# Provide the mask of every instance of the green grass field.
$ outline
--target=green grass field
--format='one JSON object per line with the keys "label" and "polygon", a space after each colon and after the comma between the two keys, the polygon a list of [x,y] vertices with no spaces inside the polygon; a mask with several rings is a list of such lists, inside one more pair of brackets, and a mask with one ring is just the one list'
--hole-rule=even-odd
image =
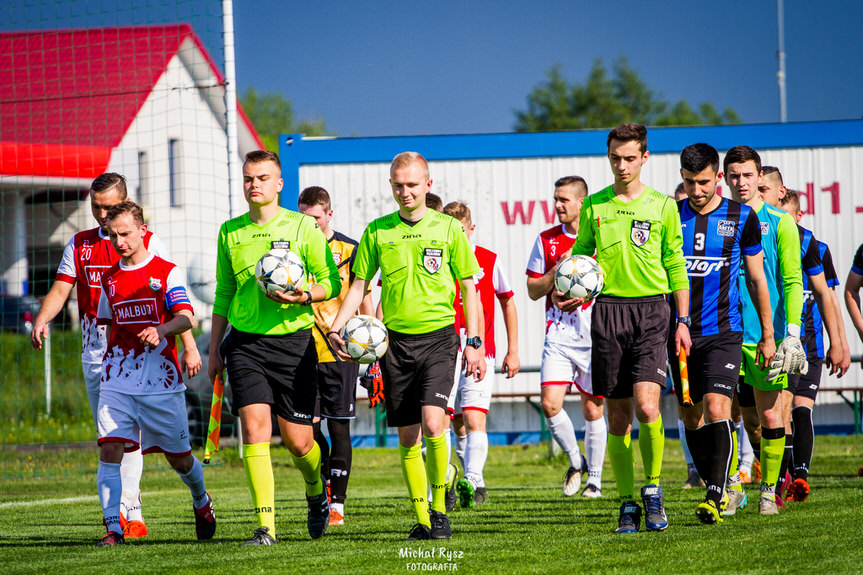
{"label": "green grass field", "polygon": [[[147,456],[143,481],[144,511],[151,535],[121,548],[98,548],[94,545],[104,533],[95,485],[95,449],[45,450],[22,455],[52,477],[0,480],[0,573],[180,572],[185,573],[404,573],[444,569],[473,573],[859,573],[863,564],[863,535],[861,531],[863,480],[856,471],[863,462],[863,437],[817,437],[810,501],[790,504],[792,508],[777,517],[759,517],[753,505],[718,526],[701,526],[693,515],[703,491],[680,489],[686,475],[678,441],[667,441],[664,485],[670,526],[666,532],[616,536],[611,533],[616,524],[617,505],[612,473],[606,464],[602,500],[564,499],[560,493],[564,459],[550,460],[548,446],[492,448],[486,473],[491,499],[485,506],[473,511],[457,510],[450,515],[455,535],[451,541],[407,543],[403,540],[413,523],[395,449],[355,450],[345,526],[331,528],[322,540],[311,541],[306,534],[305,507],[300,478],[282,447],[273,448],[280,545],[270,548],[247,548],[240,545],[256,527],[242,466],[234,449],[223,449],[205,473],[216,507],[219,526],[214,542],[196,543],[188,490],[158,455]],[[757,488],[749,485],[750,500],[757,500]],[[435,557],[415,558],[419,551]]]}

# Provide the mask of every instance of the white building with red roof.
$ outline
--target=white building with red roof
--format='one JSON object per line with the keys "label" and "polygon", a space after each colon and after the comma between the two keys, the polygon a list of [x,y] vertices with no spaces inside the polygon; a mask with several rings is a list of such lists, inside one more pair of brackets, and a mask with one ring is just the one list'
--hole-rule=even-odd
{"label": "white building with red roof", "polygon": [[[0,291],[16,295],[29,292],[45,293],[66,242],[79,230],[95,227],[86,196],[92,179],[106,171],[123,173],[127,178],[131,198],[144,206],[150,228],[164,240],[177,264],[185,268],[214,253],[219,224],[229,217],[229,205],[234,204],[233,214],[243,213],[242,185],[237,181],[229,194],[225,121],[224,78],[189,24],[166,25],[0,33],[0,275]],[[247,152],[264,146],[244,112],[238,109],[239,163]]]}

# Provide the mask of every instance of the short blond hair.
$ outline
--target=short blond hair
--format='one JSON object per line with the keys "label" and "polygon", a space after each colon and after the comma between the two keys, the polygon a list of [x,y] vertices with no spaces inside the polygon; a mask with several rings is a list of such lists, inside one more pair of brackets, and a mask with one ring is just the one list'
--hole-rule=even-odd
{"label": "short blond hair", "polygon": [[394,157],[391,164],[390,171],[402,168],[410,165],[414,163],[420,163],[423,167],[425,171],[425,177],[427,181],[429,178],[429,168],[427,160],[420,154],[416,152],[408,151],[400,153]]}

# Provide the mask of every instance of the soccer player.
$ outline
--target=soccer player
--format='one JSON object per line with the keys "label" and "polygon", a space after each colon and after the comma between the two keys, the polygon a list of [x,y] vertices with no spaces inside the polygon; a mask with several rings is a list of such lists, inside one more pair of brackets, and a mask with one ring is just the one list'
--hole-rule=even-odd
{"label": "soccer player", "polygon": [[679,202],[684,251],[690,283],[691,347],[687,358],[688,388],[682,381],[673,339],[669,339],[669,357],[678,403],[683,413],[686,426],[685,434],[699,475],[706,480],[706,500],[697,506],[696,515],[703,524],[714,524],[722,520],[720,510],[733,450],[734,427],[731,418],[731,404],[739,373],[743,343],[738,280],[742,267],[757,310],[762,334],[757,347],[759,364],[768,366],[775,353],[768,287],[763,265],[760,228],[757,215],[749,207],[716,195],[716,185],[722,180],[718,152],[708,144],[698,143],[685,147],[680,154],[680,171],[688,199]]}
{"label": "soccer player", "polygon": [[[384,386],[387,424],[398,429],[401,466],[417,519],[407,539],[451,539],[452,531],[446,512],[445,496],[448,453],[444,430],[449,424],[446,409],[456,367],[459,339],[454,327],[455,282],[459,284],[467,326],[467,344],[463,354],[466,371],[479,377],[481,339],[474,279],[481,270],[461,224],[452,217],[427,208],[425,201],[432,184],[426,159],[416,152],[402,152],[395,157],[390,168],[390,184],[399,210],[370,222],[364,232],[355,256],[354,271],[356,278],[352,284],[328,335],[338,354],[347,361],[339,331],[358,308],[377,270],[381,270],[383,319],[389,331],[389,349],[380,362]],[[421,445],[423,438],[427,447],[425,465],[422,460]],[[430,483],[432,494],[431,508],[426,499]]]}
{"label": "soccer player", "polygon": [[[773,314],[773,335],[778,345],[770,371],[759,366],[757,345],[762,336],[758,311],[745,286],[746,278],[740,277],[744,334],[743,339],[743,358],[737,395],[754,450],[758,453],[757,424],[761,425],[760,452],[761,478],[760,515],[778,514],[775,491],[784,450],[785,436],[780,391],[787,386],[787,374],[806,370],[805,354],[800,337],[800,315],[802,311],[802,278],[799,235],[790,215],[762,201],[758,188],[762,178],[762,165],[759,153],[747,146],[735,146],[726,153],[723,165],[726,182],[734,199],[749,206],[758,215],[761,229],[765,271]],[[748,503],[736,464],[732,461],[728,486],[729,501],[724,514],[731,515]]]}
{"label": "soccer player", "polygon": [[566,176],[555,181],[554,206],[560,224],[540,233],[532,249],[526,270],[528,294],[533,301],[545,297],[545,320],[546,330],[541,365],[541,405],[550,433],[568,456],[570,464],[564,476],[563,495],[569,498],[577,493],[582,483],[583,462],[572,421],[563,407],[565,396],[574,383],[579,391],[586,431],[584,440],[587,464],[588,480],[582,496],[590,498],[601,497],[602,467],[607,443],[607,426],[603,414],[603,396],[595,391],[591,376],[591,303],[563,312],[553,298],[555,273],[559,262],[568,256],[579,232],[579,213],[588,190],[585,180],[579,176]]}
{"label": "soccer player", "polygon": [[[321,474],[321,451],[314,439],[312,423],[317,391],[315,368],[318,360],[312,330],[316,321],[311,305],[339,294],[341,279],[326,239],[313,218],[280,207],[278,202],[283,183],[279,158],[274,152],[260,150],[247,153],[243,167],[243,190],[250,211],[222,224],[219,234],[216,297],[214,301],[208,374],[213,381],[226,365],[233,397],[233,408],[239,412],[243,437],[243,459],[248,483],[259,525],[246,545],[271,545],[277,543],[274,508],[274,480],[270,454],[273,413],[277,417],[282,439],[303,479],[308,507],[307,528],[312,539],[322,537],[329,523],[329,505]],[[290,249],[301,257],[307,275],[316,279],[305,291],[266,293],[257,286],[254,270],[259,258],[274,248]],[[232,329],[223,342],[229,321]]]}
{"label": "soccer player", "polygon": [[[449,405],[455,414],[452,422],[456,437],[456,452],[460,459],[465,477],[456,484],[460,507],[471,508],[487,502],[488,496],[483,473],[488,454],[488,439],[486,431],[486,421],[492,398],[493,375],[489,375],[478,381],[461,371],[456,369],[455,384],[449,398]],[[494,318],[494,296],[499,300],[507,335],[507,352],[503,360],[502,371],[507,379],[514,377],[519,371],[517,314],[512,289],[498,261],[497,254],[485,248],[474,245],[473,249],[481,269],[475,281],[480,300],[484,327],[483,344],[488,374],[494,374],[495,365]],[[475,230],[469,207],[462,202],[452,202],[443,207],[443,212],[459,221],[463,227],[469,241]],[[456,298],[456,329],[461,339],[461,350],[466,347],[467,328],[462,310],[458,304],[460,293]]]}
{"label": "soccer player", "polygon": [[[781,208],[790,214],[799,225],[801,243],[801,257],[805,263],[806,254],[812,245],[816,244],[823,272],[814,276],[805,269],[803,277],[804,307],[801,322],[803,330],[803,343],[809,366],[806,375],[790,374],[788,389],[783,391],[783,408],[785,412],[786,432],[786,451],[783,466],[787,468],[790,461],[793,483],[784,486],[788,491],[787,499],[806,501],[810,491],[808,476],[814,444],[814,429],[812,415],[825,361],[825,353],[822,327],[827,324],[831,340],[827,363],[831,368],[830,373],[842,377],[850,366],[850,350],[845,335],[844,325],[835,288],[839,283],[829,248],[826,244],[815,239],[811,232],[800,226],[801,213],[798,193],[794,190],[785,190],[780,202]],[[830,308],[831,321],[824,320],[828,315],[821,312],[825,308]],[[838,337],[840,341],[836,342],[831,337]],[[780,482],[784,479],[781,469]],[[791,455],[789,457],[789,438]]]}
{"label": "soccer player", "polygon": [[[670,311],[665,295],[672,292],[678,314],[675,337],[675,352],[690,348],[689,285],[682,248],[682,233],[679,214],[674,199],[641,183],[641,170],[649,158],[646,127],[628,122],[613,129],[607,137],[607,154],[614,177],[614,183],[584,200],[579,219],[579,234],[572,250],[574,254],[595,255],[605,274],[605,287],[594,306],[591,319],[592,369],[595,392],[607,398],[609,426],[608,450],[621,501],[617,534],[638,532],[642,510],[635,500],[635,470],[631,431],[634,410],[639,422],[639,442],[646,478],[641,497],[645,510],[645,525],[648,530],[661,531],[668,526],[660,480],[664,442],[664,431],[659,404],[661,392],[666,383],[666,344]],[[561,303],[564,310],[580,305],[581,299]]]}
{"label": "soccer player", "polygon": [[[74,286],[77,290],[78,312],[82,336],[82,367],[94,425],[98,420],[97,414],[103,360],[107,347],[104,327],[97,324],[96,315],[101,293],[101,274],[121,258],[111,245],[108,234],[107,214],[109,209],[127,199],[126,179],[118,173],[103,173],[92,182],[89,193],[91,212],[98,225],[94,228],[79,232],[67,244],[53,285],[46,297],[36,318],[31,334],[31,343],[35,349],[42,349],[42,338],[50,337],[48,324],[62,310]],[[125,538],[139,538],[147,535],[147,529],[142,517],[140,483],[143,467],[143,454],[138,449],[124,453],[120,469],[123,486],[120,517]],[[201,367],[201,359],[191,331],[185,331],[180,336],[184,348],[179,363],[190,376],[194,376]],[[150,253],[170,260],[166,248],[156,235],[147,229],[143,239],[144,246]]]}
{"label": "soccer player", "polygon": [[[851,268],[845,282],[844,291],[844,301],[850,317],[861,341],[863,341],[863,314],[861,314],[860,294],[860,290],[863,285],[863,243],[858,248],[853,259]],[[863,359],[861,359],[861,366],[863,366]]]}
{"label": "soccer player", "polygon": [[[326,238],[341,278],[341,290],[337,297],[313,304],[315,323],[313,334],[318,358],[317,377],[318,392],[313,426],[315,439],[322,452],[322,466],[330,495],[330,526],[344,524],[344,506],[351,468],[352,454],[350,423],[355,416],[356,387],[359,369],[358,364],[341,360],[334,352],[326,335],[353,278],[351,269],[357,242],[331,228],[333,210],[329,193],[323,187],[313,186],[304,189],[298,197],[298,212],[314,218]],[[374,308],[368,293],[360,309],[361,314],[374,315]],[[326,419],[331,448],[321,429],[321,418]]]}
{"label": "soccer player", "polygon": [[[840,331],[840,324],[836,317],[839,310],[833,307],[831,292],[826,280],[820,244],[810,231],[803,228],[797,223],[801,248],[801,255],[804,302],[801,320],[802,340],[806,350],[806,328],[812,329],[807,320],[811,319],[808,315],[809,301],[816,303],[821,311],[831,343],[827,356],[827,362],[831,375],[837,371],[843,360]],[[793,448],[792,411],[794,397],[801,379],[805,377],[809,386],[816,376],[820,382],[821,363],[817,367],[820,373],[788,374],[788,387],[782,391],[782,409],[785,432],[785,445],[776,488],[777,507],[784,508],[783,495],[790,482],[785,481],[791,464]],[[787,193],[781,173],[775,166],[762,166],[762,179],[759,185],[759,193],[763,201],[777,208],[781,208],[781,202]],[[798,488],[807,490],[808,497],[808,485],[798,484]],[[809,357],[807,349],[807,363],[811,363]]]}
{"label": "soccer player", "polygon": [[150,253],[144,245],[147,231],[141,207],[127,200],[109,208],[106,216],[110,240],[121,260],[103,272],[100,282],[102,286],[96,319],[98,324],[107,326],[107,351],[104,357],[98,409],[100,460],[97,476],[98,492],[108,533],[99,542],[100,547],[125,543],[120,522],[120,503],[122,487],[120,468],[126,446],[142,449],[144,453],[161,452],[191,491],[197,539],[212,539],[216,526],[212,500],[207,492],[201,463],[191,452],[183,382],[176,352],[176,335],[192,328],[193,312],[180,271],[171,263]]}

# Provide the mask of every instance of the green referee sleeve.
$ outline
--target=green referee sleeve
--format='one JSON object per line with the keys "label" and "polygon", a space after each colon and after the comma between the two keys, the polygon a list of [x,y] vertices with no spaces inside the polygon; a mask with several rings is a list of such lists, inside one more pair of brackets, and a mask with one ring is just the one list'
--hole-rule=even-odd
{"label": "green referee sleeve", "polygon": [[320,232],[312,217],[303,220],[303,237],[305,249],[305,264],[316,280],[316,284],[324,287],[326,295],[325,299],[329,299],[338,295],[341,289],[341,279],[331,251],[325,236]]}
{"label": "green referee sleeve", "polygon": [[225,225],[223,224],[220,229],[217,247],[217,261],[216,276],[217,282],[213,307],[213,313],[228,317],[231,304],[237,289],[237,284],[230,258],[229,249],[227,243]]}
{"label": "green referee sleeve", "polygon": [[783,287],[786,322],[790,324],[799,325],[803,306],[803,293],[801,251],[798,229],[792,217],[788,214],[782,214],[777,230],[777,238],[779,261]]}
{"label": "green referee sleeve", "polygon": [[662,256],[663,264],[667,272],[671,291],[686,290],[690,289],[689,280],[686,269],[686,262],[683,252],[683,240],[680,216],[675,204],[670,198],[663,208],[662,218],[663,234]]}
{"label": "green referee sleeve", "polygon": [[592,257],[596,251],[596,243],[593,217],[592,202],[589,195],[585,200],[579,214],[579,227],[576,241],[573,245],[571,252],[573,255],[580,254]]}

